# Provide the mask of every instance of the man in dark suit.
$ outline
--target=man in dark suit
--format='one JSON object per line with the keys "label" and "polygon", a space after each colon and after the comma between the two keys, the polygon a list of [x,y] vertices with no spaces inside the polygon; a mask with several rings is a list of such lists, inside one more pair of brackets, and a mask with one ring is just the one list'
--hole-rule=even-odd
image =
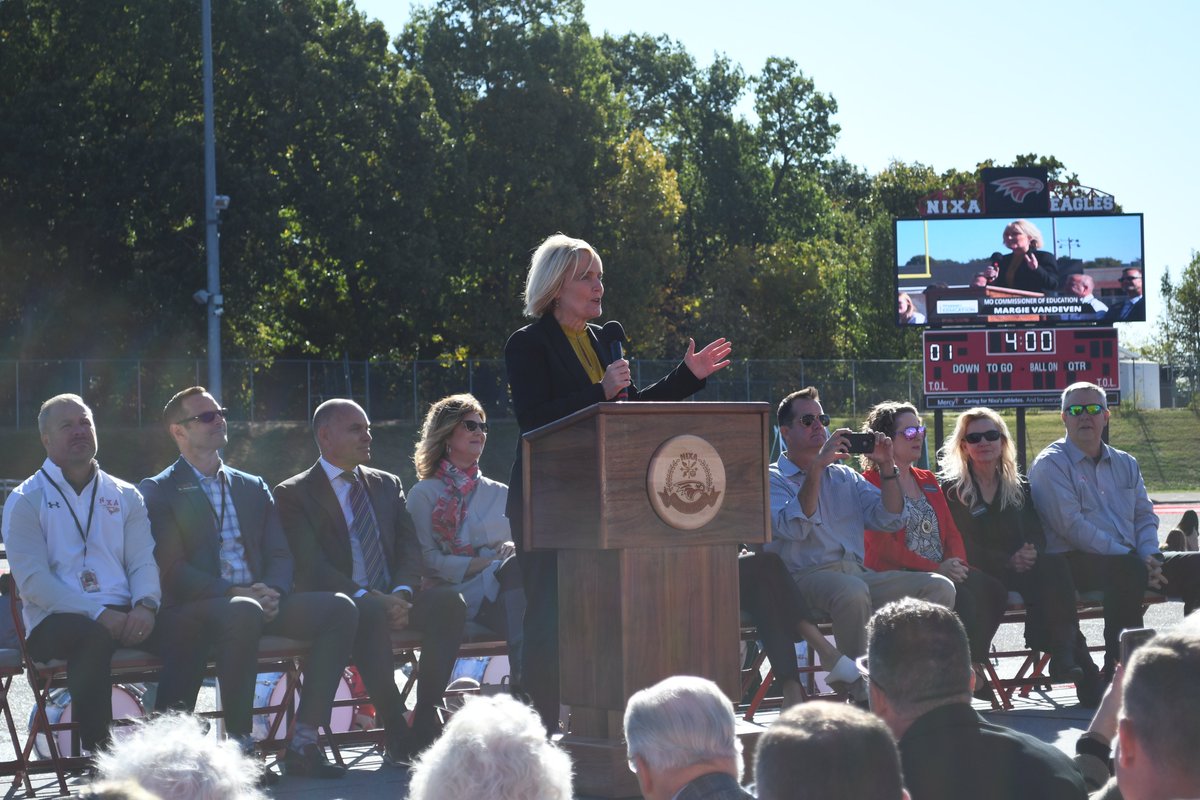
{"label": "man in dark suit", "polygon": [[[421,590],[422,555],[399,476],[364,466],[371,458],[370,422],[362,408],[350,400],[334,399],[321,404],[313,415],[313,431],[322,457],[308,470],[285,481],[275,491],[285,529],[296,559],[296,586],[311,591],[339,591],[353,598],[359,612],[359,631],[353,647],[353,659],[387,732],[387,761],[403,764],[435,739],[441,726],[435,712],[452,672],[466,622],[466,605],[461,595],[447,586]],[[403,717],[404,709],[395,682],[390,630],[420,630],[422,638],[418,695],[411,730]]]}
{"label": "man in dark suit", "polygon": [[951,609],[908,597],[879,608],[868,624],[868,680],[871,709],[886,722],[898,740],[905,782],[913,800],[941,800],[967,797],[977,800],[1083,800],[1087,797],[1082,777],[1065,753],[1028,735],[986,722],[971,706],[974,676],[965,629]]}
{"label": "man in dark suit", "polygon": [[1108,323],[1119,321],[1144,321],[1146,317],[1144,294],[1144,284],[1142,270],[1137,268],[1125,268],[1119,281],[1127,296],[1122,301],[1112,303],[1102,321]]}
{"label": "man in dark suit", "polygon": [[357,623],[357,610],[348,597],[327,592],[293,593],[293,562],[273,499],[263,479],[225,466],[218,451],[227,443],[226,412],[203,387],[192,387],[176,394],[164,409],[164,420],[182,455],[175,464],[139,485],[147,503],[165,597],[160,623],[170,640],[166,647],[194,651],[194,673],[174,691],[160,692],[155,708],[193,710],[205,662],[212,653],[216,661],[227,732],[247,749],[252,748],[251,719],[257,669],[258,640],[265,633],[311,641],[294,735],[282,762],[287,773],[326,778],[340,777],[345,770],[329,763],[317,742],[318,725],[328,725],[333,697],[349,656]]}

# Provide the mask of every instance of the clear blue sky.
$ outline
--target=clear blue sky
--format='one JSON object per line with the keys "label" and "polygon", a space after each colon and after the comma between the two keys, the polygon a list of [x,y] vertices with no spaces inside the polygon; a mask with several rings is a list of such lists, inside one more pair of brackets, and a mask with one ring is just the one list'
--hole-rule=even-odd
{"label": "clear blue sky", "polygon": [[[863,0],[851,3],[816,3],[803,0],[585,0],[585,15],[593,31],[663,33],[679,41],[703,65],[718,51],[756,74],[768,56],[789,57],[840,105],[835,121],[843,127],[836,153],[875,174],[893,160],[924,163],[938,170],[967,169],[990,157],[1005,163],[1022,152],[1056,156],[1087,184],[1114,195],[1126,212],[1144,212],[1147,285],[1151,319],[1158,314],[1158,279],[1165,266],[1177,277],[1200,244],[1193,196],[1200,185],[1200,160],[1194,151],[1200,124],[1195,82],[1200,73],[1200,52],[1194,37],[1200,26],[1200,3],[1183,0],[1151,0],[1142,4],[1109,0],[995,3]],[[370,17],[380,19],[393,35],[403,27],[414,4],[398,0],[357,0],[355,5]],[[1151,337],[1153,322],[1124,325],[1121,341],[1142,342]]]}
{"label": "clear blue sky", "polygon": [[[1070,256],[1088,261],[1100,258],[1113,258],[1127,264],[1141,259],[1141,219],[1137,215],[1127,214],[1121,216],[1033,217],[1028,218],[1043,234],[1045,241],[1041,249],[1054,253],[1059,258]],[[1007,256],[1010,252],[1000,241],[1007,220],[952,219],[928,221],[929,250],[933,258],[966,262],[987,257],[996,250]],[[902,220],[897,230],[899,264],[906,264],[911,257],[925,255],[925,229],[922,220]],[[1067,239],[1073,240],[1069,249]]]}

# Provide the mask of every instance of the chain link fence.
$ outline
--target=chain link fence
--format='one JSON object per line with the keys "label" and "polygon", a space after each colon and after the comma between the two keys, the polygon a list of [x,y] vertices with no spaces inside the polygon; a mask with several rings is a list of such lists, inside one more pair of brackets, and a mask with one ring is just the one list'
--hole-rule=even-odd
{"label": "chain link fence", "polygon": [[[450,363],[434,361],[397,362],[282,360],[233,360],[223,363],[224,402],[235,419],[254,421],[306,421],[321,402],[332,397],[348,397],[360,403],[375,421],[419,421],[429,404],[448,394],[467,391],[476,396],[494,420],[511,417],[504,363],[499,359],[476,359]],[[154,360],[0,360],[0,427],[34,427],[41,402],[55,394],[70,392],[82,395],[106,425],[144,426],[158,424],[164,403],[179,389],[206,382],[207,365],[204,359]],[[774,403],[790,391],[810,384],[819,387],[826,410],[856,419],[875,403],[888,399],[920,399],[922,384],[921,361],[791,359],[787,360],[741,360],[709,379],[707,387],[693,399],[705,401],[763,401]],[[1187,407],[1196,398],[1197,374],[1196,365],[1159,365],[1160,406]],[[672,370],[678,361],[631,360],[635,384],[645,386]]]}

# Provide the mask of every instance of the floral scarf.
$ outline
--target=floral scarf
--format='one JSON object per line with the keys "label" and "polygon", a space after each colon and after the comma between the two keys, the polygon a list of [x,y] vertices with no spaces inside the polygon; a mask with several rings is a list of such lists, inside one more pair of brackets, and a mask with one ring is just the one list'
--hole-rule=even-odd
{"label": "floral scarf", "polygon": [[446,459],[442,459],[436,472],[435,477],[443,482],[443,492],[439,497],[432,512],[432,526],[434,533],[443,540],[443,550],[448,548],[451,554],[475,556],[477,551],[471,544],[458,542],[458,533],[466,516],[467,500],[479,482],[480,476],[478,464],[474,464],[466,471],[460,470]]}

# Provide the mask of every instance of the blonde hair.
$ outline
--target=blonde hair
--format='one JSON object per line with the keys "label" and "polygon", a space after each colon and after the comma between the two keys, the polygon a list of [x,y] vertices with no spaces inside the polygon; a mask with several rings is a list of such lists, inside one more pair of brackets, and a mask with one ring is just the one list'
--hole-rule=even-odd
{"label": "blonde hair", "polygon": [[486,421],[486,415],[482,406],[477,399],[468,393],[447,396],[433,404],[425,416],[421,431],[421,438],[415,449],[413,459],[418,478],[423,480],[434,476],[446,451],[446,444],[457,426],[469,413],[476,412],[482,421]]}
{"label": "blonde hair", "polygon": [[581,265],[591,263],[579,257],[580,252],[588,254],[591,258],[600,259],[593,247],[585,241],[559,233],[546,238],[532,255],[523,296],[525,301],[524,313],[527,317],[539,318],[552,308],[554,299],[568,278],[577,275]]}
{"label": "blonde hair", "polygon": [[946,492],[952,493],[961,503],[969,508],[981,500],[977,495],[971,471],[966,439],[968,425],[978,420],[987,420],[993,423],[1001,435],[1001,454],[998,469],[1000,507],[1020,509],[1024,504],[1025,496],[1021,476],[1016,464],[1016,448],[1006,424],[1001,416],[991,408],[977,407],[963,412],[957,419],[953,432],[938,452],[939,470],[937,478],[944,486],[952,481],[955,485]]}
{"label": "blonde hair", "polygon": [[1015,228],[1029,238],[1034,249],[1042,249],[1044,244],[1044,239],[1039,229],[1032,223],[1024,219],[1018,219],[1010,223],[1006,228]]}

